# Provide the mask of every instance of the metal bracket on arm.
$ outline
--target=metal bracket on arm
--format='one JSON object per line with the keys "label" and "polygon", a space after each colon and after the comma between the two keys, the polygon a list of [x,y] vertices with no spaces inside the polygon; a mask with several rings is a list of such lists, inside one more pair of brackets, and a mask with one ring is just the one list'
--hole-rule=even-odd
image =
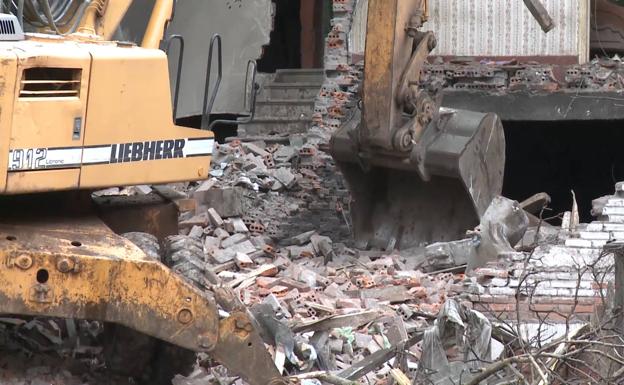
{"label": "metal bracket on arm", "polygon": [[[206,78],[201,125],[201,130],[212,130],[217,124],[228,125],[236,125],[249,124],[255,116],[256,100],[257,94],[259,87],[256,82],[257,72],[257,64],[255,60],[249,60],[247,64],[245,81],[244,86],[244,108],[246,111],[244,118],[233,120],[221,119],[210,122],[210,117],[219,89],[222,78],[222,41],[220,35],[216,34],[212,37],[210,44],[206,74]],[[215,44],[217,47],[217,62],[218,66],[217,73],[217,80],[210,97],[209,97],[212,68],[213,54]]]}
{"label": "metal bracket on arm", "polygon": [[414,47],[412,54],[401,76],[395,96],[397,104],[402,107],[404,113],[412,117],[407,123],[397,130],[394,136],[393,141],[394,146],[397,150],[405,152],[410,150],[420,139],[426,126],[431,122],[435,115],[438,107],[427,93],[420,88],[420,76],[427,57],[431,51],[435,48],[436,44],[435,35],[431,32],[425,32],[413,31]]}
{"label": "metal bracket on arm", "polygon": [[207,129],[208,130],[212,130],[217,124],[228,125],[243,125],[251,123],[255,117],[256,103],[256,99],[259,86],[256,82],[257,72],[257,64],[255,60],[249,60],[247,64],[246,75],[244,87],[244,108],[247,110],[243,118],[235,120],[222,119],[211,122]]}
{"label": "metal bracket on arm", "polygon": [[180,86],[182,69],[183,65],[184,56],[185,42],[183,36],[175,34],[170,36],[167,40],[165,50],[165,51],[168,56],[173,42],[177,40],[179,43],[179,52],[177,62],[177,68],[175,88],[174,92],[173,109],[173,119],[175,123],[177,116],[177,111],[178,107]]}
{"label": "metal bracket on arm", "polygon": [[[206,130],[209,128],[209,119],[219,88],[222,78],[222,40],[220,35],[215,34],[211,39],[208,56],[205,85],[202,117],[201,124],[201,129]],[[214,46],[217,45],[217,79],[212,94],[209,99],[210,84],[212,68]]]}

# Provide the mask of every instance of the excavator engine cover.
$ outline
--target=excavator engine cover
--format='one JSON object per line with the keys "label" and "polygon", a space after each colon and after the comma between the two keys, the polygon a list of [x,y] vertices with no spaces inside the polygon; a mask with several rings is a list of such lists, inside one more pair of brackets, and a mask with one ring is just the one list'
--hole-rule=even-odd
{"label": "excavator engine cover", "polygon": [[359,128],[345,125],[334,134],[331,143],[332,153],[350,188],[352,197],[351,214],[355,239],[358,247],[373,247],[385,249],[404,249],[438,241],[446,241],[461,238],[468,229],[474,228],[494,197],[501,194],[505,160],[505,142],[503,129],[499,116],[468,111],[443,109],[438,121],[430,123],[422,140],[424,148],[419,149],[421,161],[425,172],[426,178],[417,164],[382,152],[374,154],[360,152],[354,148],[352,138]]}

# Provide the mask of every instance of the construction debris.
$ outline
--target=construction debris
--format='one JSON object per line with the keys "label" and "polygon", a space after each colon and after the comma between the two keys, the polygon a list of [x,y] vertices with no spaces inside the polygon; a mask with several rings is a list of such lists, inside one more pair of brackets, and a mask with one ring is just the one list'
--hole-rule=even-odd
{"label": "construction debris", "polygon": [[[300,198],[301,191],[320,197],[322,188],[307,190],[304,186],[311,182],[319,186],[325,181],[305,169],[297,169],[296,156],[289,167],[277,166],[279,178],[267,168],[258,173],[241,166],[245,148],[253,148],[256,154],[264,147],[233,146],[229,143],[226,153],[241,152],[222,164],[223,175],[213,179],[208,190],[232,190],[232,184],[244,176],[252,183],[239,187],[241,201],[258,202],[280,198],[280,203],[261,215],[252,204],[243,204],[243,215],[224,218],[216,208],[198,205],[196,211],[183,214],[181,218],[207,215],[208,220],[201,230],[192,234],[204,242],[207,268],[217,276],[223,286],[233,289],[254,315],[267,345],[273,350],[276,364],[285,375],[292,375],[304,383],[351,383],[361,380],[377,383],[392,380],[402,383],[424,377],[436,383],[466,383],[491,362],[506,354],[502,348],[506,338],[528,342],[542,332],[539,320],[545,317],[555,324],[585,325],[603,303],[603,290],[596,290],[614,279],[604,263],[596,265],[595,273],[601,273],[604,280],[600,285],[593,282],[588,271],[579,273],[561,258],[581,259],[588,265],[600,259],[604,222],[578,226],[577,233],[530,220],[523,207],[538,213],[537,206],[549,200],[543,195],[522,204],[500,197],[495,199],[477,229],[467,229],[469,237],[464,240],[434,244],[418,250],[390,252],[357,250],[336,232],[299,225],[300,233],[281,228],[280,224],[292,225],[291,218],[278,218],[274,211],[293,205],[310,209]],[[610,197],[602,200],[600,214],[616,228],[619,198]],[[220,379],[216,372],[199,368],[191,377],[176,380],[181,384]],[[524,251],[527,234],[539,234],[542,229],[555,235],[548,243],[538,236],[530,252]],[[504,322],[522,326],[527,334],[522,338],[502,326]],[[548,342],[565,333],[565,328],[549,327]],[[348,226],[348,222],[329,221],[339,228]],[[332,219],[343,219],[337,210]],[[322,197],[330,200],[336,196],[330,193]],[[275,145],[278,151],[287,145]]]}
{"label": "construction debris", "polygon": [[[322,192],[324,180],[308,169],[297,168],[297,156],[290,164],[263,168],[261,172],[248,171],[244,166],[246,148],[262,155],[263,144],[254,147],[230,144],[221,146],[222,152],[239,155],[214,160],[222,165],[223,174],[200,186],[187,186],[179,191],[205,202],[180,215],[180,231],[203,242],[207,275],[216,277],[219,286],[232,291],[249,308],[280,372],[306,384],[329,383],[335,384],[407,382],[425,379],[437,384],[470,383],[492,370],[505,378],[524,368],[518,363],[495,370],[487,363],[502,359],[512,360],[516,351],[511,346],[527,344],[553,344],[574,326],[575,330],[587,324],[600,309],[608,305],[607,285],[614,280],[612,257],[601,250],[610,239],[623,239],[621,208],[624,204],[623,188],[618,183],[616,195],[603,198],[595,212],[602,221],[576,225],[576,231],[532,221],[522,207],[538,212],[537,206],[549,199],[542,195],[522,205],[502,197],[495,198],[477,229],[466,229],[469,238],[402,251],[365,251],[354,248],[338,229],[348,228],[340,210],[324,208],[333,218],[315,218],[336,227],[329,230],[306,223],[295,224],[292,217],[280,217],[290,205],[311,212],[322,197],[334,204],[337,190]],[[189,377],[178,376],[173,383],[187,385],[232,381],[223,368],[211,366],[203,361]],[[222,214],[218,205],[205,197],[235,194],[240,200],[229,205],[242,208],[240,217],[232,209]],[[249,178],[250,184],[233,187],[241,177]],[[302,192],[316,200],[301,200]],[[282,169],[279,180],[271,170]],[[271,151],[291,146],[276,144]],[[295,182],[289,182],[283,175],[293,175]],[[545,231],[549,239],[537,236]],[[528,248],[527,240],[536,242]]]}
{"label": "construction debris", "polygon": [[[614,279],[613,258],[602,250],[610,240],[624,240],[622,228],[624,200],[622,184],[617,185],[616,195],[603,198],[595,210],[601,222],[577,225],[575,230],[532,222],[522,208],[536,206],[545,196],[525,206],[501,197],[494,200],[477,229],[466,229],[469,238],[402,251],[359,250],[349,244],[348,223],[340,210],[325,208],[315,212],[320,223],[331,224],[333,228],[318,227],[306,220],[282,216],[290,205],[307,211],[305,219],[323,202],[335,202],[337,190],[322,192],[325,182],[336,188],[335,179],[325,181],[307,169],[297,168],[297,156],[288,167],[279,165],[296,179],[294,183],[276,180],[268,170],[257,173],[240,168],[246,146],[221,146],[239,154],[221,162],[223,174],[203,184],[172,187],[180,198],[198,201],[180,216],[180,232],[202,242],[205,268],[204,285],[232,291],[253,314],[259,331],[282,373],[307,384],[327,383],[338,384],[430,381],[441,384],[474,382],[490,370],[505,378],[524,368],[518,363],[495,370],[487,363],[515,357],[513,346],[540,343],[564,350],[558,338],[589,323],[595,314],[609,304],[607,288]],[[6,345],[27,353],[42,352],[81,361],[90,383],[97,384],[103,361],[97,340],[102,325],[61,320],[25,320],[0,318],[1,333]],[[236,381],[224,369],[200,357],[195,371],[188,377],[177,376],[173,384],[188,385]],[[74,375],[64,372],[52,373],[44,365],[42,377],[51,383],[76,384]],[[208,197],[231,195],[238,198],[223,206]],[[241,177],[247,177],[252,184],[234,186]],[[545,230],[551,238],[537,237]],[[559,365],[548,355],[549,365]],[[301,199],[302,193],[315,199]],[[291,146],[275,145],[272,150]],[[306,183],[318,186],[308,189]]]}

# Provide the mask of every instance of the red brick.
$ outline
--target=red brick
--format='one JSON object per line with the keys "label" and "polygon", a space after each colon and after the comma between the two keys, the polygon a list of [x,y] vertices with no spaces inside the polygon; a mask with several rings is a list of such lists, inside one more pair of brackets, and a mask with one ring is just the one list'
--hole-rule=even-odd
{"label": "red brick", "polygon": [[261,274],[259,274],[265,277],[273,277],[277,275],[279,271],[277,267],[273,265],[265,265],[263,270]]}
{"label": "red brick", "polygon": [[571,297],[536,296],[532,298],[532,303],[541,304],[568,304],[572,305],[576,302],[580,305],[592,305],[596,303],[600,303],[601,301],[599,297],[594,298],[588,297],[578,297],[575,301],[575,298]]}
{"label": "red brick", "polygon": [[420,287],[416,287],[409,290],[412,295],[414,295],[415,298],[426,298],[428,295],[426,288],[419,286]]}
{"label": "red brick", "polygon": [[494,303],[504,303],[515,302],[515,298],[507,297],[509,296],[491,295],[474,295],[474,300],[472,295],[471,298],[473,302]]}
{"label": "red brick", "polygon": [[493,303],[488,305],[492,312],[508,312],[515,311],[516,309],[516,304],[514,303]]}
{"label": "red brick", "polygon": [[600,283],[596,282],[592,282],[592,289],[597,290],[604,289],[608,289],[609,285],[610,284],[606,282]]}
{"label": "red brick", "polygon": [[279,279],[270,277],[258,277],[256,280],[256,285],[261,288],[270,289],[277,285],[279,283]]}
{"label": "red brick", "polygon": [[594,313],[595,309],[595,306],[589,305],[577,305],[574,309],[574,313]]}
{"label": "red brick", "polygon": [[278,297],[282,297],[284,296],[288,293],[289,289],[288,288],[284,286],[277,285],[270,289],[271,293],[275,294]]}
{"label": "red brick", "polygon": [[515,312],[516,308],[516,303],[488,303],[490,304],[483,303],[474,303],[474,308],[475,310],[487,313],[513,312]]}
{"label": "red brick", "polygon": [[564,315],[572,314],[572,305],[556,304],[538,304],[532,303],[534,304],[530,304],[529,309],[531,311],[541,313],[546,313],[553,312],[560,313]]}

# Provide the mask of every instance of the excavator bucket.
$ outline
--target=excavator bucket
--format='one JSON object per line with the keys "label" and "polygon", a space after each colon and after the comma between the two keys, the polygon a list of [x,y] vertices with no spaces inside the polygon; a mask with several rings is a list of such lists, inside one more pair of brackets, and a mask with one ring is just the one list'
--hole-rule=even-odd
{"label": "excavator bucket", "polygon": [[404,249],[432,242],[453,240],[465,235],[466,231],[476,226],[493,198],[501,193],[505,159],[505,141],[502,125],[497,115],[458,110],[442,110],[437,121],[431,122],[422,139],[418,162],[401,159],[383,152],[362,154],[353,144],[353,136],[361,128],[345,125],[332,136],[331,147],[332,154],[347,181],[352,195],[351,214],[355,239],[358,247],[372,247],[384,249]]}

